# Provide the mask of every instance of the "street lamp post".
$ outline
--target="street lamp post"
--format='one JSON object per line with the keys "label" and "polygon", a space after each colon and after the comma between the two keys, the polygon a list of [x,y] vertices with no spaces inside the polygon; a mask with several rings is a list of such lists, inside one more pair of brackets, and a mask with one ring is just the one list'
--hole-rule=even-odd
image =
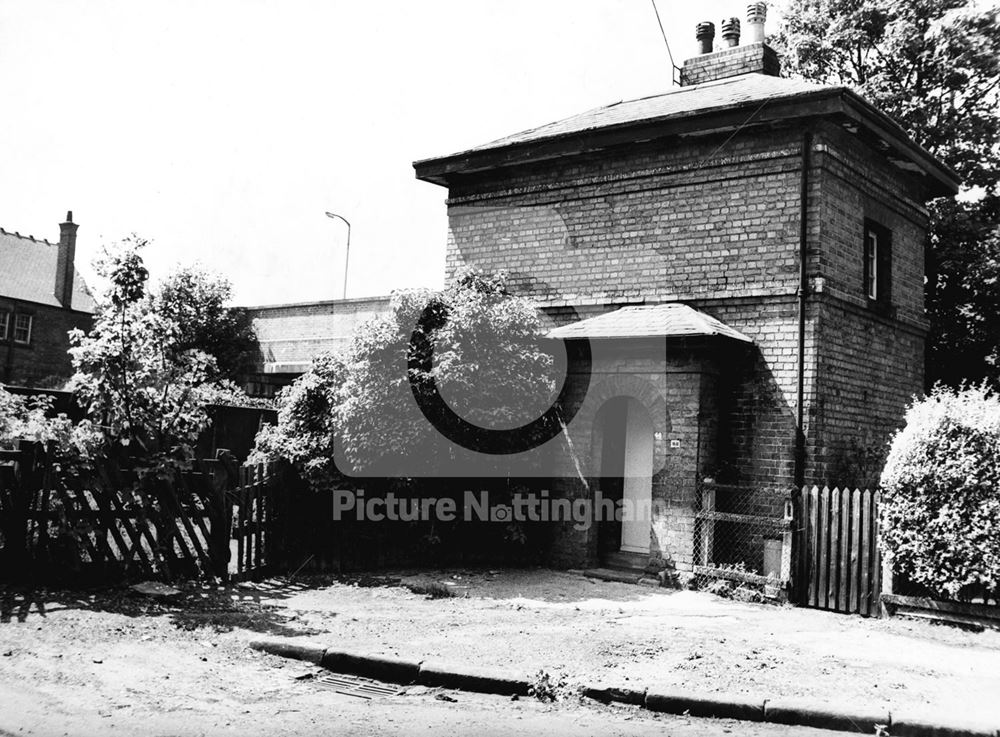
{"label": "street lamp post", "polygon": [[347,219],[340,215],[326,211],[326,216],[332,219],[338,219],[344,222],[347,227],[347,237],[345,253],[345,264],[343,292],[343,298],[346,299],[347,291],[348,268],[349,264],[349,256],[351,229],[351,224]]}

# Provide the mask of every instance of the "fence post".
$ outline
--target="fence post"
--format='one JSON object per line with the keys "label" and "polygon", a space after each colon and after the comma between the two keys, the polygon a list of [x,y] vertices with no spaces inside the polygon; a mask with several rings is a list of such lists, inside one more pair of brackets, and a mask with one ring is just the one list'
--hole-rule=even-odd
{"label": "fence post", "polygon": [[232,513],[226,493],[235,485],[238,474],[238,468],[235,457],[227,450],[219,449],[216,453],[216,458],[206,463],[212,473],[212,503],[215,513],[211,528],[209,544],[212,551],[211,556],[217,567],[216,574],[221,580],[228,580],[231,552],[230,548]]}
{"label": "fence post", "polygon": [[784,519],[785,525],[782,535],[781,548],[780,577],[782,581],[787,582],[784,596],[787,601],[794,601],[795,580],[793,560],[794,550],[794,537],[795,521],[797,517],[796,510],[796,501],[797,491],[793,490],[792,495],[785,500]]}
{"label": "fence post", "polygon": [[[714,543],[715,521],[710,519],[701,519],[701,539],[700,564],[707,567],[713,565],[713,553]],[[702,487],[701,496],[701,511],[714,512],[716,508],[716,489],[711,482],[705,481]]]}

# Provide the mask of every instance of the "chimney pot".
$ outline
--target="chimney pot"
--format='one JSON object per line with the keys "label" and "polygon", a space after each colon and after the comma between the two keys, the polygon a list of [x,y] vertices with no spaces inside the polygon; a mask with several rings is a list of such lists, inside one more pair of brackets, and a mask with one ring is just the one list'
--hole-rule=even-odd
{"label": "chimney pot", "polygon": [[765,43],[765,24],[767,12],[767,6],[765,2],[753,2],[747,5],[747,18],[749,43]]}
{"label": "chimney pot", "polygon": [[699,54],[705,54],[713,52],[713,42],[715,35],[715,27],[714,23],[707,21],[696,24],[696,39],[699,44]]}
{"label": "chimney pot", "polygon": [[734,47],[739,44],[740,36],[740,19],[733,17],[722,21],[721,28],[721,34],[723,39],[728,47]]}

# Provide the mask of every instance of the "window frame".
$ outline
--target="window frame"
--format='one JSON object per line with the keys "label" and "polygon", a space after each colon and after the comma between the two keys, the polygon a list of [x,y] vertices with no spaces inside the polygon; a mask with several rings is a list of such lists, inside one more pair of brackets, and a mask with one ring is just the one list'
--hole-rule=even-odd
{"label": "window frame", "polygon": [[[14,324],[11,333],[11,337],[14,343],[20,345],[30,345],[33,331],[33,315],[26,313],[14,313]],[[23,318],[27,320],[27,337],[22,340],[17,337],[19,328],[18,321]]]}
{"label": "window frame", "polygon": [[864,297],[870,306],[887,307],[891,305],[892,262],[892,233],[890,229],[869,218],[865,218],[862,244],[863,292]]}
{"label": "window frame", "polygon": [[10,330],[10,317],[12,313],[6,310],[0,310],[0,341],[7,341]]}

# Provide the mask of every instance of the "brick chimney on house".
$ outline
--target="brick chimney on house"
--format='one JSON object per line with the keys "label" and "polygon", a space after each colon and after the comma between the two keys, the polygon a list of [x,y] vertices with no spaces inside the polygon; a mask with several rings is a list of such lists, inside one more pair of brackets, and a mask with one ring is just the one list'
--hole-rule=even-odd
{"label": "brick chimney on house", "polygon": [[767,7],[765,2],[752,2],[747,6],[746,42],[740,46],[741,31],[739,18],[730,18],[722,21],[722,37],[727,47],[713,52],[714,24],[705,21],[696,25],[696,38],[699,44],[699,55],[685,61],[681,73],[681,85],[685,86],[703,83],[750,73],[757,73],[778,76],[780,69],[779,59],[775,51],[766,44],[764,28]]}
{"label": "brick chimney on house", "polygon": [[65,309],[72,309],[72,301],[75,271],[74,263],[75,259],[76,236],[78,225],[73,222],[71,210],[66,215],[66,222],[60,223],[60,237],[58,248],[54,294]]}

